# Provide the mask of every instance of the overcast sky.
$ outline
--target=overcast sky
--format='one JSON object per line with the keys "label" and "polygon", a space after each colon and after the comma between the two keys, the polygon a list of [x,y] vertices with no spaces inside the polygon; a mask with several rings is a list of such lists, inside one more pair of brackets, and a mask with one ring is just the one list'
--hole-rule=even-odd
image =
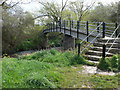
{"label": "overcast sky", "polygon": [[[22,8],[24,8],[24,10],[32,12],[35,11],[39,10],[41,8],[40,4],[37,3],[39,2],[35,2],[38,0],[33,0],[35,1],[29,4],[26,4],[22,5]],[[86,3],[92,3],[90,2],[96,1],[96,4],[98,2],[102,2],[104,4],[110,4],[112,2],[116,2],[120,1],[120,0],[84,0],[88,2]],[[51,2],[49,1],[54,1],[58,3],[61,3],[62,0],[39,0],[41,1],[45,1],[43,2],[47,1]],[[75,0],[68,0],[71,1],[77,1]],[[63,0],[65,1],[67,0]]]}

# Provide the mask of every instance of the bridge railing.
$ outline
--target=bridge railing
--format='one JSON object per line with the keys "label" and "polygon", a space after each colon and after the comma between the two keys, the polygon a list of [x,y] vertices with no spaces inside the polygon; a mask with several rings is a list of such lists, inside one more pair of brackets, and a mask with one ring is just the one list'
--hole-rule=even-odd
{"label": "bridge railing", "polygon": [[[95,22],[81,21],[69,20],[71,21],[66,20],[62,20],[57,22],[52,22],[47,25],[48,27],[48,29],[44,30],[44,33],[51,32],[61,32],[65,34],[69,31],[69,35],[72,35],[73,31],[74,32],[78,33],[76,34],[76,38],[79,38],[80,37],[79,34],[81,31],[85,32],[86,36],[83,40],[83,41],[87,40],[85,41],[89,42],[89,39],[90,35],[94,34],[95,32],[96,34],[93,40],[92,39],[93,43],[100,35],[103,39],[105,36],[110,37],[112,34],[112,37],[118,37],[119,31],[118,33],[118,29],[115,28],[117,28],[119,24],[115,23],[111,23],[99,22]],[[80,47],[83,43],[82,41],[79,45],[78,43],[78,54],[82,54],[87,48],[91,46],[91,43],[90,43],[83,48],[85,49],[81,50],[80,51]],[[114,32],[114,36],[113,34]]]}
{"label": "bridge railing", "polygon": [[[117,31],[120,30],[120,24],[115,24],[116,26],[114,31],[110,37],[109,38],[114,38],[113,43],[112,41],[111,43],[112,43],[108,49],[106,49],[106,47],[108,44],[110,40],[111,39],[106,40],[108,41],[103,45],[103,51],[102,49],[103,55],[102,53],[102,58],[104,58],[108,55],[106,54],[109,53],[111,49],[113,46],[113,45],[120,36],[120,32]],[[114,37],[114,36],[115,36],[116,37]],[[119,46],[118,45],[118,47],[119,47]]]}
{"label": "bridge railing", "polygon": [[[56,32],[61,32],[61,29],[67,29],[68,30],[69,28],[71,34],[71,30],[72,32],[74,28],[74,30],[79,28],[78,34],[79,32],[80,31],[86,31],[87,33],[88,34],[94,30],[95,30],[96,34],[97,33],[102,32],[103,37],[107,36],[107,37],[111,36],[111,35],[114,31],[118,24],[116,23],[102,23],[104,24],[99,27],[98,27],[101,22],[93,22],[83,21],[79,21],[72,20],[70,21],[66,20],[62,20],[57,22],[52,22],[48,24],[48,29],[47,29],[43,32],[47,31],[45,32],[53,32],[58,31]],[[113,36],[116,37],[118,33],[116,30],[116,35]],[[59,28],[60,28],[60,30],[56,30]],[[78,26],[78,21],[79,23],[79,24]],[[96,27],[98,28],[96,29],[95,29]],[[104,32],[103,30],[104,28]],[[76,31],[77,33],[77,30]]]}

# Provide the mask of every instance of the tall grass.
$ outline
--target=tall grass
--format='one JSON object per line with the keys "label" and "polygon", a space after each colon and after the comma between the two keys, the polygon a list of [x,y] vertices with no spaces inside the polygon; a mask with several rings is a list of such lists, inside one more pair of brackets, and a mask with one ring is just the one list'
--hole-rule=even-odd
{"label": "tall grass", "polygon": [[83,57],[79,57],[72,53],[68,51],[63,53],[56,51],[58,50],[52,49],[50,50],[45,50],[33,53],[32,55],[27,56],[23,56],[18,59],[14,58],[3,58],[3,87],[6,88],[19,88],[17,87],[26,88],[50,88],[48,87],[54,88],[58,87],[60,81],[63,80],[62,74],[61,73],[52,71],[55,67],[62,67],[74,65],[79,64],[87,64],[87,62]]}
{"label": "tall grass", "polygon": [[[69,85],[76,84],[74,83],[75,81],[77,85],[80,81],[84,80],[80,77],[85,75],[78,73],[82,68],[81,66],[86,64],[88,65],[92,65],[92,64],[86,61],[82,56],[78,56],[75,54],[69,51],[63,53],[53,49],[50,50],[40,51],[28,56],[23,56],[17,59],[18,58],[6,58],[8,57],[3,58],[2,63],[3,64],[2,71],[2,78],[3,88],[56,88],[64,86],[63,83],[69,87]],[[88,83],[88,81],[90,78],[89,76],[85,76],[86,83]],[[81,64],[80,67],[76,68],[78,64]],[[79,85],[77,86],[82,86],[82,83]],[[93,81],[94,83],[94,78],[93,76]],[[99,79],[100,78],[95,78],[95,79]],[[100,85],[102,84],[100,83],[99,83]],[[114,80],[115,81],[118,79]],[[71,82],[69,81],[72,80]],[[112,80],[113,82],[113,79]]]}

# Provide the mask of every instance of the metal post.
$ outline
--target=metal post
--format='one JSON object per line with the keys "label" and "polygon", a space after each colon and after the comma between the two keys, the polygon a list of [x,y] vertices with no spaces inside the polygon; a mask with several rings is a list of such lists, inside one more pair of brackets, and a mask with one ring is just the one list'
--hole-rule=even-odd
{"label": "metal post", "polygon": [[56,33],[57,31],[57,21],[56,23]]}
{"label": "metal post", "polygon": [[72,29],[73,27],[73,20],[71,21],[72,25]]}
{"label": "metal post", "polygon": [[80,24],[79,26],[80,22],[81,21],[77,21],[77,38],[79,38],[79,30]]}
{"label": "metal post", "polygon": [[52,22],[51,25],[51,33],[52,31],[53,28],[52,27]]}
{"label": "metal post", "polygon": [[[86,23],[87,35],[88,36],[89,34],[89,32],[88,21]],[[89,37],[88,37],[87,38],[87,43],[89,41]]]}
{"label": "metal post", "polygon": [[105,23],[103,21],[103,38],[105,38]]}
{"label": "metal post", "polygon": [[65,26],[65,19],[64,22],[64,33],[65,35],[65,31],[66,27],[65,29],[66,24]]}
{"label": "metal post", "polygon": [[68,19],[66,22],[66,27],[68,27]]}
{"label": "metal post", "polygon": [[105,59],[106,53],[106,45],[104,43],[102,53],[102,58]]}
{"label": "metal post", "polygon": [[61,19],[60,21],[60,33],[61,31]]}
{"label": "metal post", "polygon": [[54,26],[55,26],[53,21],[53,33],[55,31]]}
{"label": "metal post", "polygon": [[[115,23],[115,29],[119,26],[117,25],[119,24]],[[116,31],[116,38],[118,34],[118,28]]]}
{"label": "metal post", "polygon": [[81,46],[79,42],[78,47],[78,56],[80,56],[80,46]]}
{"label": "metal post", "polygon": [[70,19],[70,34],[71,36],[71,31],[72,25],[72,21]]}
{"label": "metal post", "polygon": [[53,22],[51,23],[52,25],[52,33],[53,31]]}
{"label": "metal post", "polygon": [[98,28],[99,24],[99,21],[97,24],[97,31],[99,34],[99,26]]}

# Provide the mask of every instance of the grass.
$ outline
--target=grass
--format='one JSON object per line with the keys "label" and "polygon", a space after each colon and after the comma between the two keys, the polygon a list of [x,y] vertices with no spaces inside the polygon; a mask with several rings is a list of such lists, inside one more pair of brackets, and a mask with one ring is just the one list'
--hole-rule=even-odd
{"label": "grass", "polygon": [[92,65],[86,61],[83,57],[79,57],[69,51],[63,53],[59,52],[56,50],[53,49],[51,50],[42,51],[34,53],[31,55],[27,56],[23,56],[18,59],[14,58],[6,58],[8,57],[3,58],[2,62],[3,66],[2,80],[3,86],[1,87],[6,88],[102,88],[100,87],[107,88],[117,88],[118,86],[118,82],[117,84],[118,79],[116,74],[116,76],[106,76],[96,75],[92,75],[81,73],[82,69],[83,69],[82,66],[87,64],[88,65]]}

